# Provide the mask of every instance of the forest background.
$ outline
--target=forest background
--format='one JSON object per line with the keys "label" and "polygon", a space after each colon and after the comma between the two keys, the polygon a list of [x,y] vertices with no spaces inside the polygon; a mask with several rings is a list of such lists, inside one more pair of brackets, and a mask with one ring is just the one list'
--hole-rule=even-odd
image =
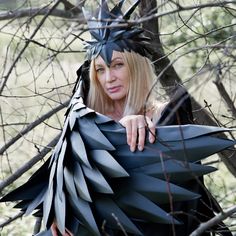
{"label": "forest background", "polygon": [[[86,24],[81,10],[82,6],[92,9],[95,13],[98,1],[92,0],[40,0],[0,0],[0,172],[0,189],[1,195],[21,184],[49,157],[63,125],[65,109],[69,102],[76,79],[76,71],[84,59],[84,52],[82,40],[88,38]],[[195,120],[197,124],[214,125],[232,128],[236,128],[236,49],[236,1],[196,0],[192,1],[182,0],[142,0],[136,19],[124,23],[135,24],[142,24],[148,36],[152,38],[153,50],[153,56],[152,60],[159,76],[154,91],[158,99],[166,99],[169,94],[169,89],[177,82],[183,84],[191,93]],[[207,159],[205,163],[216,166],[219,170],[205,177],[206,184],[223,208],[225,221],[236,236],[236,154],[235,150],[226,151]],[[33,216],[22,217],[18,210],[12,209],[13,204],[0,204],[0,235],[33,235],[35,220]],[[235,132],[231,132],[228,137],[235,139]],[[110,0],[111,5],[117,2]]]}

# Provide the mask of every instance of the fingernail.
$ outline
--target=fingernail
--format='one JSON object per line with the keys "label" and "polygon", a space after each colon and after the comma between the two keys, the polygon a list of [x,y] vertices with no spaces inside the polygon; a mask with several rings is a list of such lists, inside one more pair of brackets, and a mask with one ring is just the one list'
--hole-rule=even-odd
{"label": "fingernail", "polygon": [[135,147],[131,146],[130,149],[131,152],[134,152],[135,151]]}
{"label": "fingernail", "polygon": [[143,147],[140,145],[138,145],[138,147],[139,151],[143,151]]}
{"label": "fingernail", "polygon": [[155,137],[153,136],[151,136],[149,140],[151,142],[149,143],[154,143],[155,141]]}

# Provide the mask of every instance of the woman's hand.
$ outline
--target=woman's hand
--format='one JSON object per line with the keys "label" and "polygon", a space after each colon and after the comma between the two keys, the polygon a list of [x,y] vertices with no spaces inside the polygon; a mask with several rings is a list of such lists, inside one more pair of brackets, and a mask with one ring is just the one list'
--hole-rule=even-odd
{"label": "woman's hand", "polygon": [[130,147],[130,149],[133,153],[136,149],[137,144],[138,146],[138,150],[141,151],[144,149],[146,133],[147,130],[149,130],[149,142],[152,143],[155,141],[155,126],[154,124],[149,117],[142,115],[130,115],[123,117],[119,122],[126,128],[127,138],[127,143]]}
{"label": "woman's hand", "polygon": [[[58,231],[57,224],[54,222],[51,226],[51,231],[53,236],[59,236]],[[66,232],[62,235],[65,236],[73,236],[73,234],[66,229]]]}

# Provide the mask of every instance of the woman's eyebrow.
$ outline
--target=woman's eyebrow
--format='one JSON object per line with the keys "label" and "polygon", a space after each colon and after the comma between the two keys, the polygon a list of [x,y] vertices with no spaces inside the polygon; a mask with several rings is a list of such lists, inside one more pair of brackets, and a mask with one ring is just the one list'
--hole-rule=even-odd
{"label": "woman's eyebrow", "polygon": [[[123,58],[118,56],[114,58],[111,60],[111,64],[112,63],[117,60],[122,60]],[[102,67],[105,65],[102,63],[98,63],[100,62],[96,63],[95,61],[95,67]]]}
{"label": "woman's eyebrow", "polygon": [[118,57],[113,58],[111,61],[112,62],[116,60],[122,59],[121,60],[124,58],[118,56]]}
{"label": "woman's eyebrow", "polygon": [[104,65],[100,63],[98,63],[96,64],[95,62],[95,67],[103,67]]}

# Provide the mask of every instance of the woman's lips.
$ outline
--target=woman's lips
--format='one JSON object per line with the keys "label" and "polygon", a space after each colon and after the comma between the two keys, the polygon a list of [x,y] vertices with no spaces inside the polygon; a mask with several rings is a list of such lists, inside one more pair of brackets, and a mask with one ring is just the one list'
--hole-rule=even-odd
{"label": "woman's lips", "polygon": [[115,86],[107,89],[109,93],[114,93],[118,92],[121,88],[121,86]]}

